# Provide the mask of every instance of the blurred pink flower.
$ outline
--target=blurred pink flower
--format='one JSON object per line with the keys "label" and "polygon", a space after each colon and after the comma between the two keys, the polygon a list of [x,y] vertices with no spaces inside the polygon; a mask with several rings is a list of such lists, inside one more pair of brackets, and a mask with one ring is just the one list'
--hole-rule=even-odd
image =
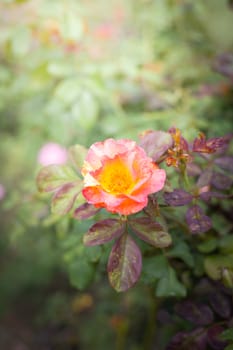
{"label": "blurred pink flower", "polygon": [[37,159],[39,164],[46,166],[52,164],[62,164],[66,163],[68,155],[67,154],[67,150],[59,144],[50,142],[43,145],[39,151]]}
{"label": "blurred pink flower", "polygon": [[98,26],[97,27],[94,32],[94,35],[97,39],[108,40],[112,39],[117,37],[118,34],[117,29],[112,23],[103,23]]}
{"label": "blurred pink flower", "polygon": [[0,200],[2,200],[5,196],[6,192],[5,188],[1,183],[0,186]]}

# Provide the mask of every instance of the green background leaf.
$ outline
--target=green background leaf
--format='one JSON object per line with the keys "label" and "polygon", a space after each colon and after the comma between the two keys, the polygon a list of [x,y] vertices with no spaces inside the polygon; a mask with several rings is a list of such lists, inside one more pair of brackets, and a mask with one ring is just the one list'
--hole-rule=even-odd
{"label": "green background leaf", "polygon": [[156,289],[156,296],[159,297],[185,297],[187,293],[185,286],[178,280],[176,273],[174,269],[170,267],[169,266],[166,272],[166,275],[161,278],[158,282]]}

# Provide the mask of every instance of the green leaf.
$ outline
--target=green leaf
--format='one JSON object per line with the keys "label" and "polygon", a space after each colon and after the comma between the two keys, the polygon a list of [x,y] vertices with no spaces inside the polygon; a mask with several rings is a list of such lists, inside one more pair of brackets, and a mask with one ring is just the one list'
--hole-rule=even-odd
{"label": "green leaf", "polygon": [[62,21],[61,22],[61,33],[64,38],[64,39],[77,41],[80,40],[83,34],[84,30],[84,25],[82,21],[77,15],[77,14],[70,11],[66,11],[66,13],[65,13]]}
{"label": "green leaf", "polygon": [[72,208],[77,197],[80,193],[82,189],[82,182],[83,181],[79,180],[77,181],[68,183],[61,187],[55,194],[52,199],[51,208],[53,214],[60,215],[64,215],[68,213]]}
{"label": "green leaf", "polygon": [[45,167],[44,167],[40,170],[36,180],[37,182],[38,190],[41,192],[52,192],[58,189],[64,185],[70,182],[72,182],[78,180],[78,178],[76,174],[73,170],[73,169],[68,166],[64,165],[49,165]]}
{"label": "green leaf", "polygon": [[233,268],[233,254],[229,255],[214,255],[206,257],[204,261],[204,267],[206,272],[208,276],[214,280],[217,280],[221,279],[224,268],[231,269]]}
{"label": "green leaf", "polygon": [[167,270],[166,275],[161,278],[158,282],[156,289],[156,296],[159,297],[185,297],[187,293],[185,287],[177,278],[175,270],[169,266]]}
{"label": "green leaf", "polygon": [[223,349],[225,350],[233,350],[233,344],[232,344],[228,345],[228,346]]}
{"label": "green leaf", "polygon": [[213,251],[217,248],[218,242],[219,241],[215,238],[212,238],[208,239],[202,243],[197,246],[198,250],[202,253],[209,253]]}
{"label": "green leaf", "polygon": [[120,237],[116,242],[112,248],[108,262],[108,268],[107,266],[109,281],[113,288],[118,292],[122,292],[127,290],[135,284],[139,278],[141,272],[142,264],[142,258],[140,250],[130,235],[126,234]]}
{"label": "green leaf", "polygon": [[94,246],[90,247],[85,247],[84,251],[85,255],[85,256],[88,260],[89,262],[96,263],[100,259],[102,252],[102,247],[98,246]]}
{"label": "green leaf", "polygon": [[165,232],[160,224],[152,220],[151,218],[147,217],[143,217],[139,218],[135,218],[131,220],[130,221],[130,225],[132,229],[137,235],[139,238],[154,246],[159,248],[163,248],[167,247],[172,243],[171,236],[166,232]]}
{"label": "green leaf", "polygon": [[224,268],[223,267],[222,274],[222,281],[225,287],[232,289],[233,289],[233,271],[232,269]]}
{"label": "green leaf", "polygon": [[233,253],[233,236],[231,235],[225,235],[227,236],[223,236],[220,241],[219,246],[221,252],[225,254],[228,253]]}
{"label": "green leaf", "polygon": [[47,72],[51,75],[55,77],[62,78],[73,74],[74,72],[74,67],[71,66],[70,63],[64,60],[65,61],[55,61],[55,58],[53,61],[48,63],[47,68]]}
{"label": "green leaf", "polygon": [[168,262],[164,255],[160,254],[162,255],[153,256],[153,257],[144,258],[143,263],[141,280],[145,283],[152,283],[166,275],[168,268]]}
{"label": "green leaf", "polygon": [[83,239],[84,244],[88,246],[98,245],[106,243],[113,239],[117,238],[123,234],[125,230],[125,223],[119,220],[115,219],[105,219],[94,224],[84,236]]}
{"label": "green leaf", "polygon": [[77,79],[73,77],[69,77],[60,81],[56,87],[55,91],[54,92],[54,96],[55,98],[60,100],[66,105],[70,106],[74,104],[78,98],[81,92],[81,88]]}
{"label": "green leaf", "polygon": [[94,266],[90,263],[84,260],[84,261],[80,259],[79,261],[74,261],[69,265],[68,269],[70,281],[73,286],[81,290],[85,289],[92,281],[95,273]]}
{"label": "green leaf", "polygon": [[87,150],[84,146],[77,144],[71,147],[70,147],[68,151],[69,157],[75,167],[80,174],[81,174],[81,170],[85,159],[87,154]]}
{"label": "green leaf", "polygon": [[15,31],[14,31],[11,43],[12,47],[12,50],[15,55],[20,57],[26,55],[28,52],[30,48],[31,33],[30,32],[29,28],[25,27],[22,26],[15,29]]}
{"label": "green leaf", "polygon": [[[230,340],[228,341],[233,341],[233,328],[229,328],[231,329],[228,329],[224,331],[223,331],[219,337],[221,340],[226,340],[226,341]],[[233,344],[232,345],[233,347]]]}
{"label": "green leaf", "polygon": [[83,90],[85,91],[80,92],[78,98],[72,106],[72,113],[73,117],[81,128],[88,131],[90,129],[95,126],[96,123],[98,118],[99,108],[98,102],[94,96],[88,91]]}
{"label": "green leaf", "polygon": [[182,241],[180,241],[172,248],[167,252],[167,256],[170,257],[178,258],[184,261],[189,267],[193,267],[194,265],[194,259],[190,251],[188,244]]}

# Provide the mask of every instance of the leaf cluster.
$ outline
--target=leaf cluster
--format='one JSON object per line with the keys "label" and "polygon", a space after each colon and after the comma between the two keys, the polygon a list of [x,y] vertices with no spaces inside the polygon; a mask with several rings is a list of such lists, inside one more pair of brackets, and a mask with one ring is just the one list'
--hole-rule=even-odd
{"label": "leaf cluster", "polygon": [[[150,130],[141,135],[139,144],[155,162],[169,171],[165,187],[161,193],[149,195],[148,205],[139,213],[125,217],[112,215],[108,217],[106,212],[101,220],[94,220],[101,210],[85,202],[81,193],[82,189],[81,168],[87,151],[83,146],[77,145],[70,148],[69,153],[71,164],[76,167],[76,172],[68,165],[51,165],[41,169],[37,178],[38,189],[42,192],[53,192],[52,202],[52,212],[58,216],[65,215],[70,212],[73,218],[80,221],[92,218],[94,223],[83,236],[83,244],[87,246],[98,246],[114,241],[108,260],[107,267],[109,282],[117,292],[127,291],[139,280],[144,260],[145,266],[141,280],[148,284],[155,284],[155,293],[158,297],[173,296],[183,297],[187,295],[187,290],[191,287],[182,275],[189,274],[205,274],[214,280],[221,280],[227,287],[233,287],[233,266],[231,262],[232,252],[228,246],[228,255],[222,255],[227,241],[231,242],[231,237],[228,232],[216,231],[212,217],[211,206],[231,199],[232,169],[233,157],[228,152],[232,136],[207,139],[202,133],[191,142],[186,141],[177,128],[172,128],[167,132]],[[202,261],[199,272],[195,262],[196,258]],[[206,252],[216,253],[205,257]],[[177,266],[177,261],[181,260],[183,264]],[[172,183],[179,184],[173,187]],[[145,246],[146,242],[150,247]]]}

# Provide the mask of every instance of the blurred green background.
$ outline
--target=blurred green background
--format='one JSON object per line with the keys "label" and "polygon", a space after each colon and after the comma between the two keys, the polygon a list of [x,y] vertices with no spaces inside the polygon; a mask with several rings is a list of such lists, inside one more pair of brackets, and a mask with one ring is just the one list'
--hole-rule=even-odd
{"label": "blurred green background", "polygon": [[[140,285],[123,295],[118,295],[109,288],[105,270],[107,252],[98,247],[90,250],[82,246],[81,234],[89,227],[90,223],[80,223],[68,218],[60,219],[50,214],[47,196],[38,194],[34,180],[40,168],[38,157],[41,147],[52,142],[66,148],[76,143],[88,146],[92,143],[109,137],[137,139],[139,133],[147,129],[167,130],[172,126],[180,128],[187,139],[194,137],[201,130],[210,137],[223,135],[232,131],[233,109],[232,89],[233,81],[233,6],[231,1],[207,0],[94,0],[1,0],[0,5],[0,187],[0,208],[1,212],[0,253],[1,264],[0,279],[0,350],[107,349],[150,349],[151,324],[155,311],[151,306],[149,291]],[[163,349],[163,339],[156,349]]]}

